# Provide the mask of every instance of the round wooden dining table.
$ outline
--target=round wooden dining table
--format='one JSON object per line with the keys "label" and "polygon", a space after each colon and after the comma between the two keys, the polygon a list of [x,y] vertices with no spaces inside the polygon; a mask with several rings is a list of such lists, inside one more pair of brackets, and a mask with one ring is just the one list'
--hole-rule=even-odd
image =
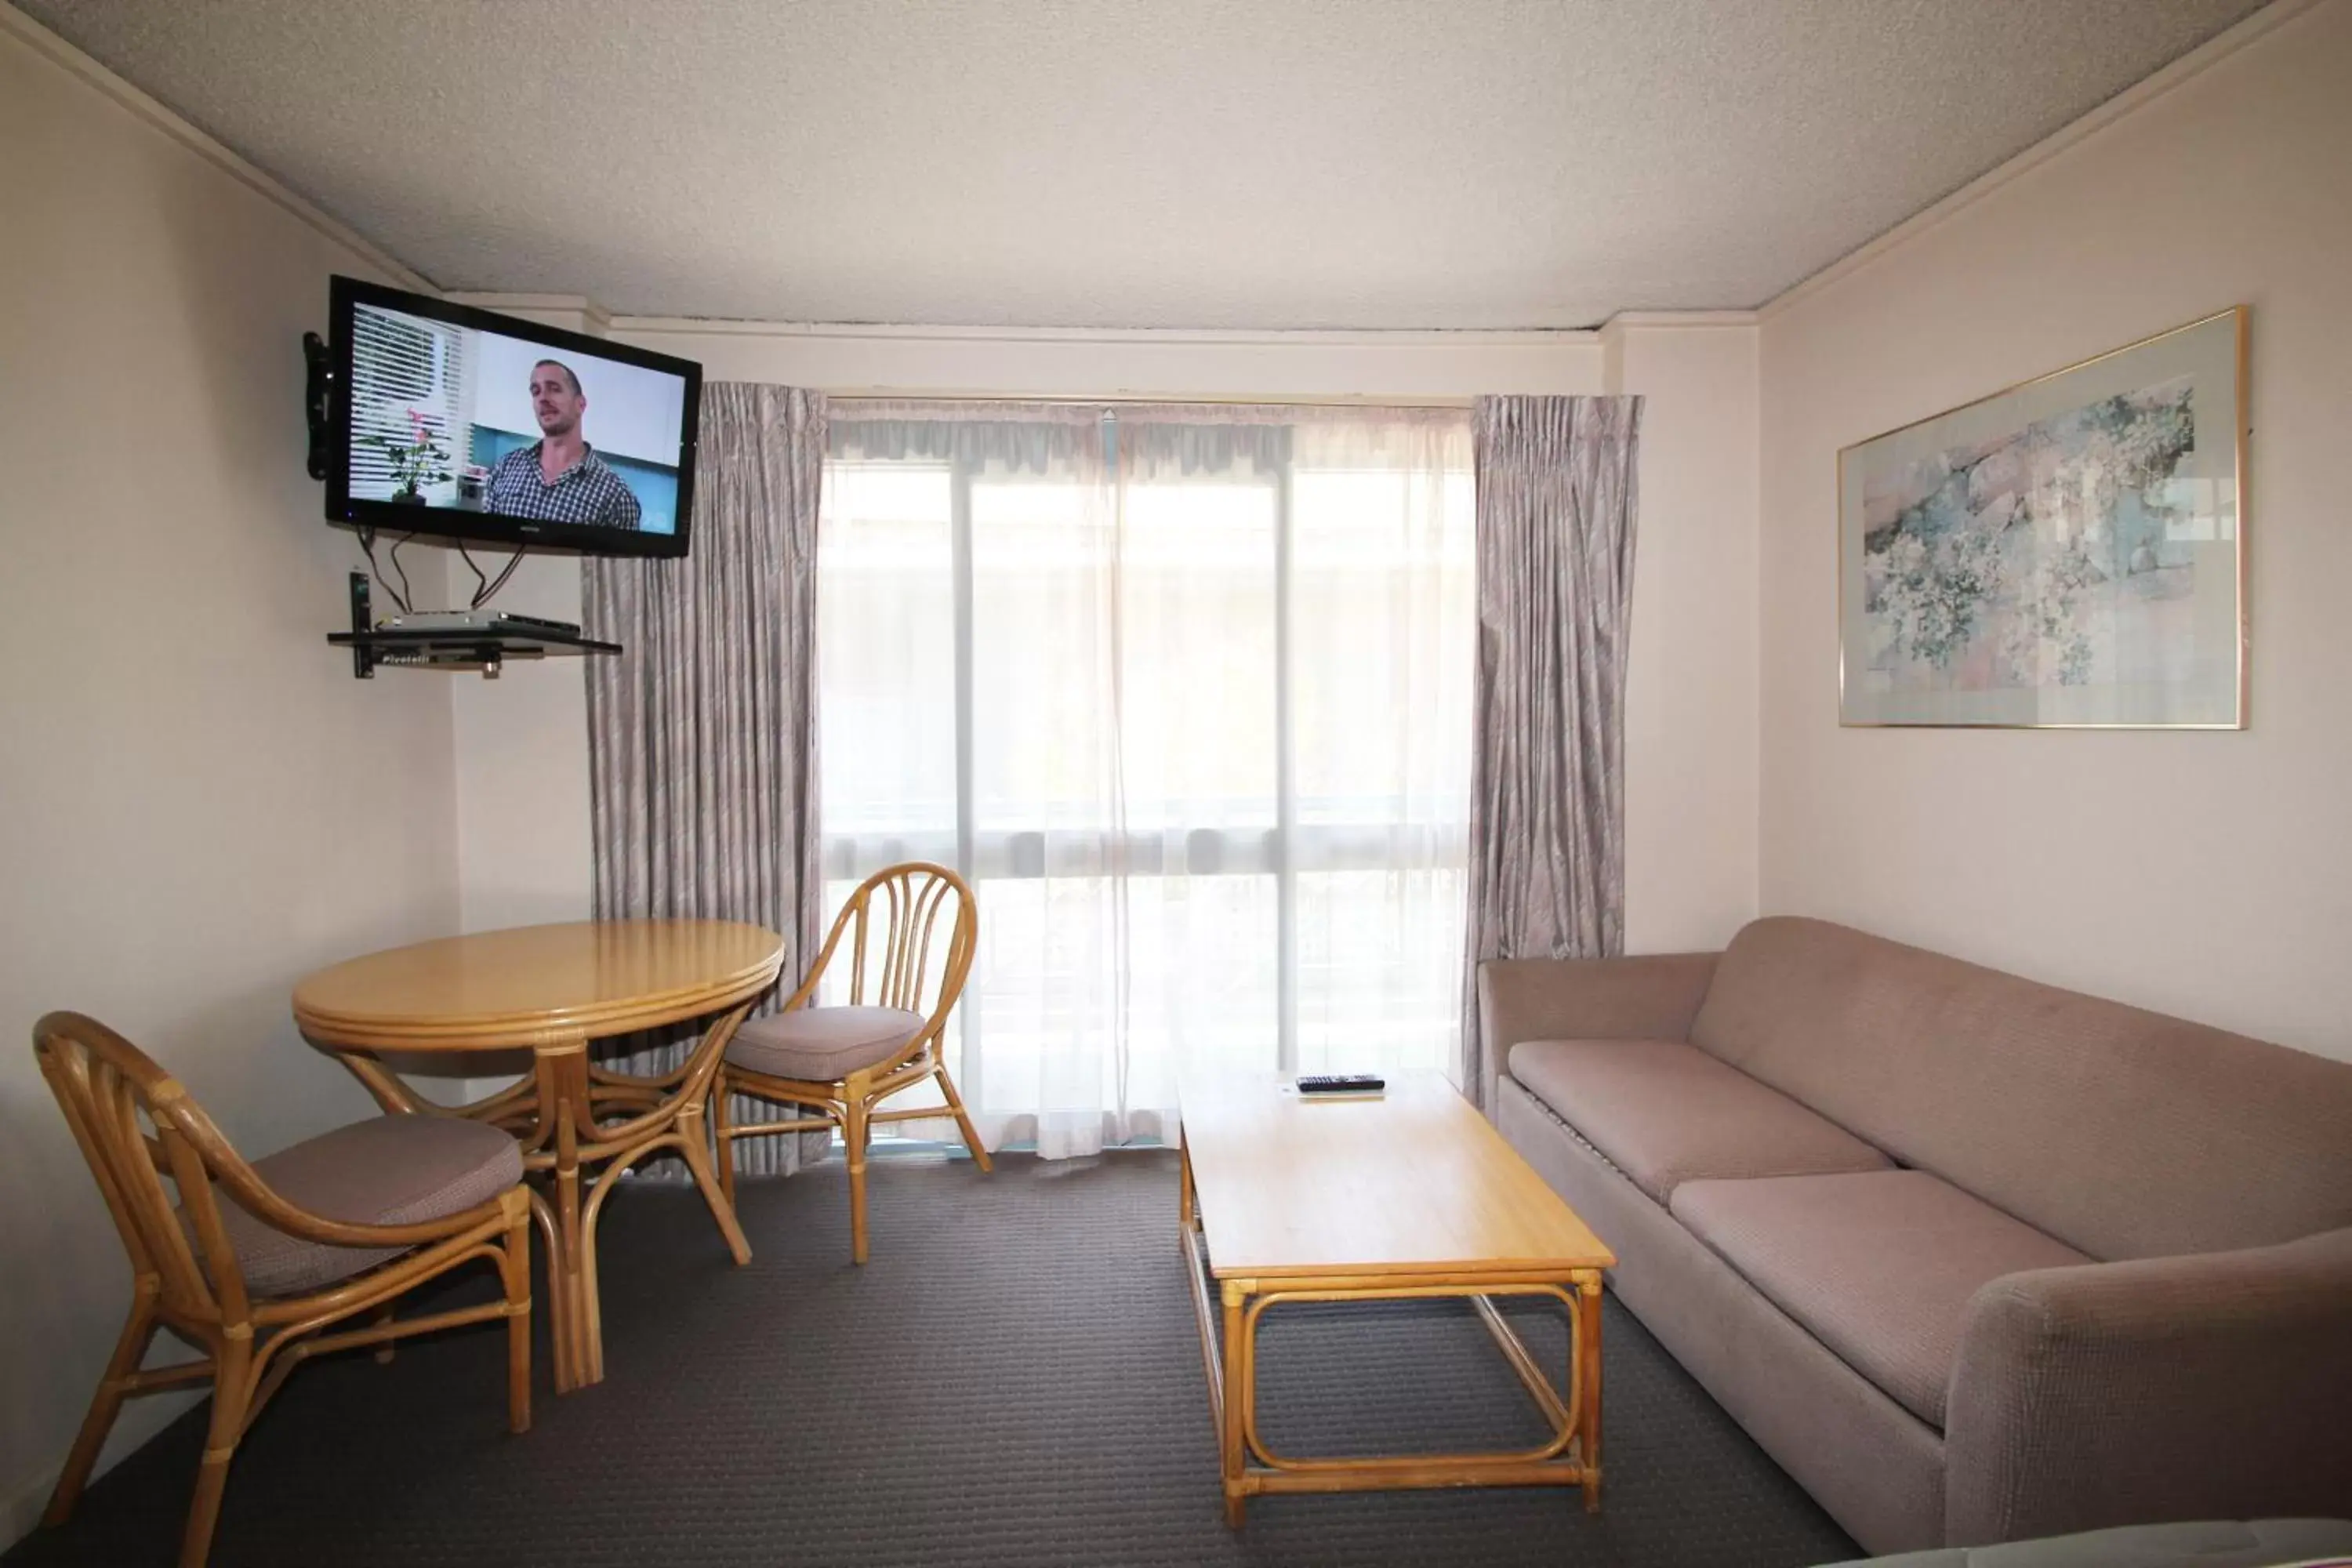
{"label": "round wooden dining table", "polygon": [[[705,1108],[728,1039],[759,996],[774,983],[783,956],[784,938],[761,926],[724,921],[644,920],[537,925],[434,940],[353,959],[307,975],[293,990],[293,1015],[307,1038],[336,1054],[389,1112],[461,1115],[505,1127],[518,1136],[535,1182],[531,1203],[546,1246],[558,1392],[602,1381],[604,1357],[594,1257],[596,1218],[612,1186],[636,1160],[665,1149],[683,1156],[740,1264],[750,1251],[713,1173]],[[530,1050],[534,1070],[506,1089],[466,1106],[442,1106],[414,1092],[378,1053],[478,1053]],[[592,1062],[592,1041],[717,1015],[681,1066],[656,1079],[628,1076]]]}

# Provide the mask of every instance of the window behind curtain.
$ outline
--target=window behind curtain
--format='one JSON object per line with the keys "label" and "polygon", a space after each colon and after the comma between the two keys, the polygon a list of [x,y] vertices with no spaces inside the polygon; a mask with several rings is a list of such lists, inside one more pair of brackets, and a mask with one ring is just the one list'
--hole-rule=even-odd
{"label": "window behind curtain", "polygon": [[931,858],[965,871],[981,901],[982,950],[951,1037],[950,1066],[990,1142],[1033,1139],[1049,1154],[1172,1134],[1181,1073],[1450,1067],[1458,1026],[1474,633],[1471,479],[1467,414],[1423,410],[835,404],[819,561],[821,812],[834,904],[865,874],[902,858]]}
{"label": "window behind curtain", "polygon": [[[359,305],[353,314],[354,346],[350,398],[356,437],[351,449],[350,493],[356,498],[387,500],[399,485],[388,455],[368,438],[380,436],[414,446],[421,430],[438,443],[444,458],[436,466],[455,475],[469,459],[471,409],[464,406],[466,333],[458,327]],[[454,479],[428,489],[436,502],[446,503],[455,493]]]}

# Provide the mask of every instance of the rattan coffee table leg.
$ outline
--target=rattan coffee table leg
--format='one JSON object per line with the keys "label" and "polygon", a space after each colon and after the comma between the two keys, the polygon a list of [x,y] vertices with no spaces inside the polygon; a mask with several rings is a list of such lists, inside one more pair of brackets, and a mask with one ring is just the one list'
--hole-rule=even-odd
{"label": "rattan coffee table leg", "polygon": [[1244,1489],[1244,1434],[1252,1379],[1251,1355],[1243,1315],[1247,1292],[1238,1281],[1224,1281],[1221,1287],[1224,1385],[1220,1437],[1221,1474],[1227,1527],[1237,1530],[1244,1523],[1246,1495]]}
{"label": "rattan coffee table leg", "polygon": [[1598,1512],[1601,1501],[1601,1406],[1602,1283],[1598,1271],[1580,1271],[1573,1278],[1579,1292],[1577,1354],[1581,1358],[1581,1409],[1577,1413],[1584,1502],[1587,1513]]}
{"label": "rattan coffee table leg", "polygon": [[1184,1144],[1180,1134],[1180,1228],[1190,1231],[1194,1222],[1195,1194],[1189,1150]]}

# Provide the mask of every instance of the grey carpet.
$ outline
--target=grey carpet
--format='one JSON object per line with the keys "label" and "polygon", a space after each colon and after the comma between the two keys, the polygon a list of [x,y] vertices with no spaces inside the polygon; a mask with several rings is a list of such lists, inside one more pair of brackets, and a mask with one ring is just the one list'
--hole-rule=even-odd
{"label": "grey carpet", "polygon": [[[1858,1555],[1853,1545],[1612,1300],[1604,1331],[1604,1510],[1589,1518],[1570,1490],[1485,1489],[1254,1500],[1244,1532],[1225,1531],[1199,1350],[1176,1239],[1173,1157],[1148,1152],[1057,1163],[1009,1156],[988,1176],[965,1162],[884,1161],[872,1174],[873,1262],[849,1264],[844,1174],[835,1162],[787,1180],[745,1184],[740,1210],[756,1258],[737,1270],[694,1194],[667,1184],[637,1184],[609,1205],[602,1229],[608,1379],[595,1389],[558,1399],[541,1359],[533,1431],[504,1434],[500,1332],[476,1329],[405,1343],[390,1367],[349,1355],[301,1369],[253,1429],[234,1467],[213,1562],[221,1568],[287,1564],[1024,1564],[1518,1563],[1772,1568]],[[1270,1311],[1261,1340],[1265,1435],[1278,1450],[1324,1452],[1525,1444],[1538,1429],[1530,1404],[1465,1305],[1440,1304]],[[36,1531],[0,1563],[131,1565],[171,1561],[203,1436],[199,1408],[94,1485],[69,1526]],[[1563,1365],[1565,1335],[1555,1319],[1515,1309],[1513,1318],[1546,1365]]]}

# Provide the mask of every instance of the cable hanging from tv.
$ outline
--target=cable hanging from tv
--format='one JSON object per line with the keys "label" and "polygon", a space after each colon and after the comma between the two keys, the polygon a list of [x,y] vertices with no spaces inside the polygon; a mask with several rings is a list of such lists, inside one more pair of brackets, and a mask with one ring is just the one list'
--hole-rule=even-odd
{"label": "cable hanging from tv", "polygon": [[487,579],[466,548],[465,542],[461,540],[457,542],[459,553],[477,579],[478,587],[469,602],[469,608],[478,609],[488,602],[509,580],[523,557],[527,547],[519,545],[509,561],[494,580]]}
{"label": "cable hanging from tv", "polygon": [[369,563],[370,574],[377,584],[403,612],[412,610],[408,580],[398,560],[398,548],[414,535],[405,536],[391,547],[389,553],[392,563],[402,583],[402,588],[396,591],[385,583],[377,563],[373,547],[375,530],[364,527],[358,530],[359,542]]}

